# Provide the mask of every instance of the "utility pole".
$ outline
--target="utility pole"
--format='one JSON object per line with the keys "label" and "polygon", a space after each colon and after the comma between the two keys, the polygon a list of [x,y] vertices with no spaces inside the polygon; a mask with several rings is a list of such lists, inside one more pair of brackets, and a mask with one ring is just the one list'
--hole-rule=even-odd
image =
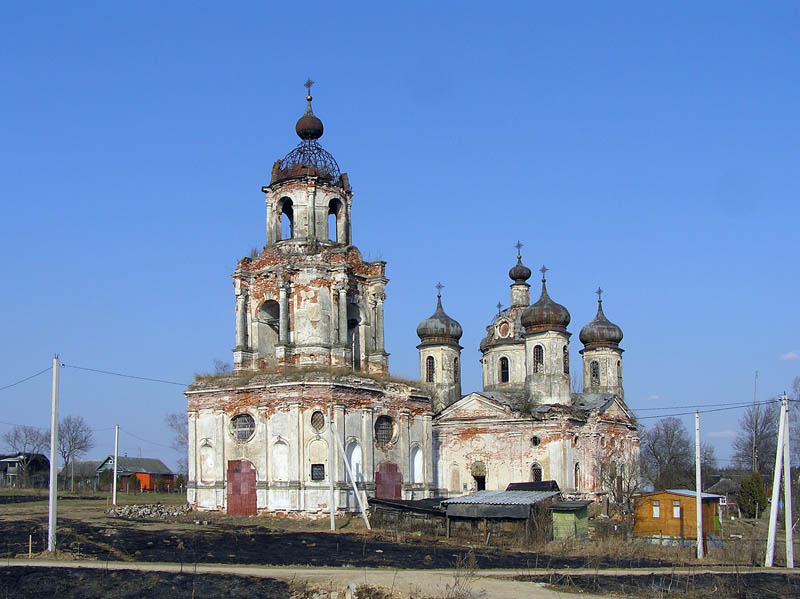
{"label": "utility pole", "polygon": [[346,470],[350,478],[354,494],[363,518],[367,530],[371,530],[371,526],[359,491],[357,487],[356,477],[349,463],[345,449],[335,427],[335,423],[331,420],[331,427],[338,445],[339,450],[341,453]]}
{"label": "utility pole", "polygon": [[783,402],[786,407],[784,413],[784,429],[783,460],[785,465],[784,480],[784,506],[786,557],[786,568],[794,568],[793,543],[793,519],[792,514],[791,475],[790,447],[789,418],[789,405],[785,391],[783,397]]}
{"label": "utility pole", "polygon": [[332,413],[329,406],[327,413],[328,419],[328,469],[329,491],[330,523],[331,531],[335,531],[335,514],[336,508],[335,503],[334,480],[334,450],[333,427]]}
{"label": "utility pole", "polygon": [[[788,431],[785,430],[787,405],[787,400],[784,392],[781,405],[775,467],[774,471],[770,510],[770,514],[766,552],[765,559],[765,567],[773,567],[774,549],[776,532],[778,509],[778,503],[780,487],[782,464],[782,459],[785,451],[784,440],[784,436],[788,435]],[[787,546],[787,554],[789,550]]]}
{"label": "utility pole", "polygon": [[58,401],[59,379],[59,356],[56,354],[53,359],[51,422],[50,465],[49,496],[48,525],[48,552],[55,553],[56,545],[57,503],[57,466],[58,444]]}
{"label": "utility pole", "polygon": [[115,425],[115,435],[114,452],[113,471],[112,494],[112,503],[115,507],[117,504],[117,484],[118,462],[118,445],[119,429],[119,425]]}
{"label": "utility pole", "polygon": [[[753,472],[758,472],[758,460],[756,442],[756,430],[751,431],[752,437],[752,468]],[[758,371],[756,369],[754,379],[754,407],[757,403],[758,372]]]}
{"label": "utility pole", "polygon": [[699,560],[704,557],[703,534],[702,509],[701,467],[701,454],[700,431],[700,420],[699,411],[696,411],[695,420],[696,438],[695,442],[696,458],[696,511],[697,533],[697,556]]}

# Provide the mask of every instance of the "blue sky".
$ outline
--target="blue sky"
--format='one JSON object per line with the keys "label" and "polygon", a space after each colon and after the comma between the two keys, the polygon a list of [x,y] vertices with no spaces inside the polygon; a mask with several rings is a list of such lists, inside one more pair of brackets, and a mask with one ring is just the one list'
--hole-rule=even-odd
{"label": "blue sky", "polygon": [[[354,186],[353,237],[366,258],[387,260],[386,340],[393,374],[417,376],[416,324],[435,309],[435,283],[442,280],[445,309],[464,326],[464,391],[480,388],[478,344],[499,300],[507,305],[515,241],[522,240],[524,260],[532,269],[547,264],[549,294],[572,312],[572,360],[579,363],[577,332],[594,316],[597,285],[605,289],[605,314],[624,329],[626,398],[633,409],[751,400],[754,370],[759,370],[759,399],[781,393],[800,372],[797,257],[800,72],[800,6],[795,3],[458,3],[256,5],[252,3],[140,3],[128,5],[88,3],[0,7],[0,151],[3,340],[0,344],[0,387],[46,367],[55,351],[69,364],[183,382],[232,354],[234,298],[230,276],[239,258],[264,242],[263,186],[272,164],[295,145],[294,123],[304,110],[304,79],[314,78],[315,111],[326,123],[322,145],[334,155]],[[96,429],[122,424],[121,442],[121,452],[174,459],[169,443],[164,414],[185,409],[181,388],[66,369],[62,373],[61,413],[83,415]],[[44,376],[0,393],[1,421],[48,426],[49,380]],[[703,435],[726,458],[739,411],[704,416]],[[109,453],[113,431],[98,431],[95,456]]]}

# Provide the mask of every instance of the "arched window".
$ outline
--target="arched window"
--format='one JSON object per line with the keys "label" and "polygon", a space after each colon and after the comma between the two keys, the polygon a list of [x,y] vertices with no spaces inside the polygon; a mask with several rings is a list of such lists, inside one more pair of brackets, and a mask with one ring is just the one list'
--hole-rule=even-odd
{"label": "arched window", "polygon": [[426,382],[435,382],[435,360],[433,356],[428,356],[426,360]]}
{"label": "arched window", "polygon": [[565,344],[562,351],[563,353],[563,374],[569,374],[569,352],[568,348]]}
{"label": "arched window", "polygon": [[414,447],[411,452],[410,458],[411,472],[411,481],[414,483],[424,483],[423,460],[423,453],[419,447]]}
{"label": "arched window", "polygon": [[577,462],[575,465],[574,472],[574,486],[576,490],[579,490],[581,486],[581,477],[580,466]]}
{"label": "arched window", "polygon": [[509,381],[509,363],[507,357],[501,357],[499,361],[499,380],[501,383],[505,383]]}
{"label": "arched window", "polygon": [[622,385],[622,368],[621,361],[618,360],[616,365],[617,375],[617,385],[621,387]]}
{"label": "arched window", "polygon": [[537,463],[533,463],[530,470],[530,478],[531,482],[541,482],[543,478],[543,473],[541,465]]}
{"label": "arched window", "polygon": [[280,239],[282,240],[294,238],[294,225],[293,204],[290,199],[286,198],[281,202],[281,232]]}
{"label": "arched window", "polygon": [[455,383],[459,383],[460,381],[460,374],[459,359],[457,356],[455,359],[454,357],[453,368],[453,379]]}
{"label": "arched window", "polygon": [[544,348],[540,345],[535,345],[533,352],[533,370],[534,374],[540,374],[543,372],[544,356]]}
{"label": "arched window", "polygon": [[600,386],[600,374],[599,363],[596,361],[592,361],[590,364],[590,368],[591,382],[592,386]]}
{"label": "arched window", "polygon": [[[346,458],[352,472],[357,482],[363,481],[362,462],[362,457],[360,445],[355,440],[346,447]],[[347,481],[350,482],[351,480],[349,472],[345,474]]]}
{"label": "arched window", "polygon": [[339,242],[338,235],[338,228],[339,214],[342,207],[338,199],[333,199],[329,202],[328,223],[328,239],[335,242]]}

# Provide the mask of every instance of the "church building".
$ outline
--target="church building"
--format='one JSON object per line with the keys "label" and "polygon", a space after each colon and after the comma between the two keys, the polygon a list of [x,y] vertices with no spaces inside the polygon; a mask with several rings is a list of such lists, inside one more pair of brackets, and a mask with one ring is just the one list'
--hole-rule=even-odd
{"label": "church building", "polygon": [[510,307],[499,310],[482,342],[483,390],[461,396],[461,325],[444,312],[440,289],[434,314],[419,324],[420,383],[415,384],[390,376],[384,341],[385,261],[366,262],[352,242],[351,217],[353,195],[348,176],[320,143],[324,123],[313,113],[308,80],[307,109],[295,125],[300,144],[272,166],[270,182],[265,188],[266,244],[261,252],[240,260],[233,274],[236,325],[233,374],[199,377],[185,392],[188,401],[189,461],[188,501],[194,508],[252,515],[260,511],[313,512],[358,509],[356,494],[407,500],[460,494],[479,489],[504,489],[509,482],[555,479],[561,488],[589,498],[603,492],[606,482],[601,470],[638,454],[637,427],[623,400],[621,329],[606,319],[599,299],[597,317],[581,331],[584,391],[573,394],[570,385],[568,310],[549,298],[543,269],[541,298],[530,306],[529,271],[520,256],[508,275],[512,278]]}

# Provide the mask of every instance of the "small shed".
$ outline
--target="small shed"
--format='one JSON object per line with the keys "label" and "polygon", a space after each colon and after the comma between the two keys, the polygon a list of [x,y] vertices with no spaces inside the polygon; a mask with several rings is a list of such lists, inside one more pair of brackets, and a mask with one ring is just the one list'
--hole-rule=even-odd
{"label": "small shed", "polygon": [[580,538],[584,538],[588,537],[588,506],[594,502],[587,500],[582,501],[566,501],[554,502],[550,507],[553,519],[553,539]]}
{"label": "small shed", "polygon": [[[446,511],[447,537],[455,531],[455,536],[473,536],[477,535],[488,543],[491,536],[522,537],[527,542],[533,540],[545,542],[550,540],[552,532],[552,520],[548,509],[553,500],[560,495],[557,491],[491,491],[483,490],[469,495],[445,500],[442,504]],[[464,529],[469,529],[470,535],[464,535]]]}
{"label": "small shed", "polygon": [[[684,540],[697,540],[696,517],[696,492],[688,489],[671,489],[644,494],[634,498],[634,536],[646,538],[655,543],[684,544]],[[718,525],[717,514],[722,496],[708,493],[701,493],[704,542],[710,534],[718,534]]]}

